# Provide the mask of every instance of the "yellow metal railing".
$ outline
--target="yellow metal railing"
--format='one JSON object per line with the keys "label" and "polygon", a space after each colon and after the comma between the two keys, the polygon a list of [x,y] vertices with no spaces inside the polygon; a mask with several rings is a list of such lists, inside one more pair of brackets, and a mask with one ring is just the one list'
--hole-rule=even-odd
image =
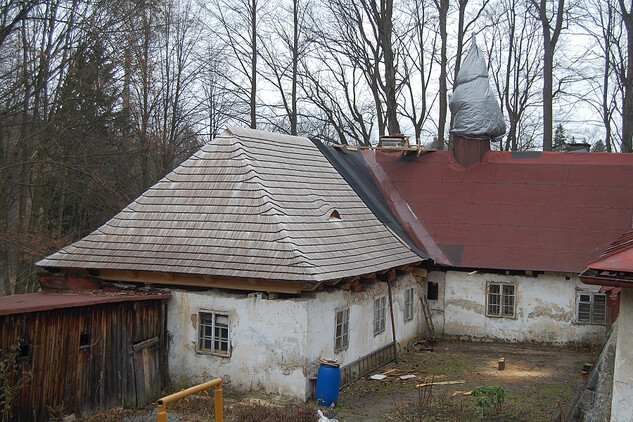
{"label": "yellow metal railing", "polygon": [[215,422],[223,422],[222,388],[222,378],[216,378],[216,379],[182,390],[179,392],[160,398],[156,403],[158,407],[157,422],[167,422],[167,416],[166,405],[172,402],[180,400],[189,396],[190,395],[203,391],[214,386],[215,414]]}

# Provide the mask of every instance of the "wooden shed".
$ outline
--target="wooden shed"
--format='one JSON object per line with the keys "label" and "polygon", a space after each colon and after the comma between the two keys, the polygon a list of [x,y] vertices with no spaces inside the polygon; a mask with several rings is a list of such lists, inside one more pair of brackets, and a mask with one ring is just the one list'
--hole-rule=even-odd
{"label": "wooden shed", "polygon": [[18,345],[11,382],[15,384],[20,378],[26,383],[13,400],[13,420],[26,421],[44,421],[57,413],[78,416],[91,414],[97,410],[129,405],[140,406],[151,402],[159,396],[166,380],[166,301],[170,295],[162,293],[84,292],[80,293],[40,293],[0,297],[0,357],[4,359],[12,345]]}

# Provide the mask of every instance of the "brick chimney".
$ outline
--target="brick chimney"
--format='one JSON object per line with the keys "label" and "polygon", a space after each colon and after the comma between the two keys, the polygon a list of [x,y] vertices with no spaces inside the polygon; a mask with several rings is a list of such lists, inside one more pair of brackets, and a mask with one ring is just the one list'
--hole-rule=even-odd
{"label": "brick chimney", "polygon": [[490,143],[489,139],[476,139],[468,138],[457,135],[453,135],[453,150],[455,161],[465,167],[468,167],[476,163],[481,162],[485,153],[490,150]]}

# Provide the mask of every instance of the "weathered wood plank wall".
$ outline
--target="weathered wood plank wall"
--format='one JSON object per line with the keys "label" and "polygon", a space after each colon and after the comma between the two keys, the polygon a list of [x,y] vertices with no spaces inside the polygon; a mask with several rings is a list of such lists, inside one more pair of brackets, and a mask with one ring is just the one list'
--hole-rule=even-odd
{"label": "weathered wood plank wall", "polygon": [[87,415],[97,410],[129,405],[140,406],[150,402],[158,397],[166,380],[166,301],[164,299],[121,302],[0,316],[0,348],[5,350],[19,338],[24,342],[18,362],[18,372],[31,372],[31,379],[14,402],[14,421],[47,421],[51,415],[50,409],[62,409],[65,414]]}

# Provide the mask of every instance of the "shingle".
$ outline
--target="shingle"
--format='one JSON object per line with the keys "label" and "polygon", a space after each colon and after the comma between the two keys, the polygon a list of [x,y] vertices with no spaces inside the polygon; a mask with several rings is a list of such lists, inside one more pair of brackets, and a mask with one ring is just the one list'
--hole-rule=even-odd
{"label": "shingle", "polygon": [[[95,232],[39,262],[40,266],[58,268],[82,268],[165,272],[216,276],[314,282],[361,275],[419,262],[420,258],[377,219],[309,139],[245,129],[232,129],[201,149]],[[334,209],[339,213],[341,219],[329,219]]]}

